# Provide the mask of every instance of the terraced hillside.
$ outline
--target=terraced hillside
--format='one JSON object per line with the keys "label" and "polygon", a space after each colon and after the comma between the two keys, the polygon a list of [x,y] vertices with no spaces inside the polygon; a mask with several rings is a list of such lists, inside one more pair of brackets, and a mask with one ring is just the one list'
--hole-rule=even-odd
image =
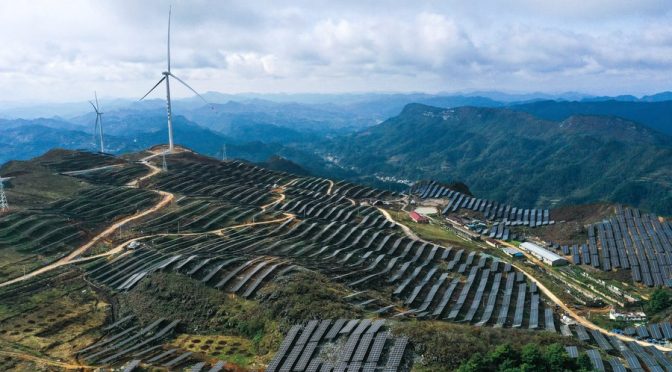
{"label": "terraced hillside", "polygon": [[0,217],[3,250],[12,249],[35,268],[44,264],[33,257],[43,250],[45,239],[62,239],[54,264],[0,283],[0,340],[3,368],[67,368],[114,367],[174,370],[363,371],[454,370],[471,357],[461,354],[460,343],[436,341],[447,335],[482,335],[469,339],[474,350],[486,350],[506,341],[501,335],[511,335],[510,342],[568,346],[561,358],[570,371],[581,368],[577,357],[597,369],[613,370],[642,363],[650,370],[670,365],[667,356],[654,347],[643,347],[627,336],[608,334],[591,324],[587,329],[564,316],[572,317],[527,270],[522,272],[519,263],[492,254],[486,246],[458,240],[420,239],[414,230],[392,219],[408,201],[403,195],[349,183],[272,171],[240,161],[218,161],[184,150],[165,155],[167,170],[162,170],[162,149],[156,148],[134,158],[141,160],[131,162],[88,153],[74,153],[50,163],[58,177],[73,177],[84,185],[82,190],[40,209],[13,210]]}

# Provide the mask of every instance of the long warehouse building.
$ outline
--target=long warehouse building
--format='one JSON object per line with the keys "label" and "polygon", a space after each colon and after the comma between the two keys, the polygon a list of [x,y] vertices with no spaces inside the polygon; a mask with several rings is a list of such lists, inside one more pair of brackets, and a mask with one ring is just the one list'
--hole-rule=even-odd
{"label": "long warehouse building", "polygon": [[558,266],[567,265],[568,261],[564,258],[548,250],[533,243],[525,242],[520,245],[520,248],[531,254],[545,263],[552,266]]}

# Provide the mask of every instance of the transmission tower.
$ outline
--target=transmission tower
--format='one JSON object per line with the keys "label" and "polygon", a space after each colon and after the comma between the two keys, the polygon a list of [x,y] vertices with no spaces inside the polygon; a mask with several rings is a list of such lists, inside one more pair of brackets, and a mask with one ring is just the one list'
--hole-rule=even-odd
{"label": "transmission tower", "polygon": [[163,152],[162,155],[162,169],[164,172],[168,171],[167,163],[166,161],[165,152]]}
{"label": "transmission tower", "polygon": [[4,189],[4,181],[1,177],[0,180],[0,212],[4,212],[8,210],[9,207],[7,201],[6,195]]}

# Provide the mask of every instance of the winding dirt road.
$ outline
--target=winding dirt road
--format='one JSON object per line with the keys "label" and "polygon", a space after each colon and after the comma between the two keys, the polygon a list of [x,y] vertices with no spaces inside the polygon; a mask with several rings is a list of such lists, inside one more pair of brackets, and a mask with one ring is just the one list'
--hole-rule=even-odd
{"label": "winding dirt road", "polygon": [[[75,258],[83,254],[96,244],[105,238],[113,234],[116,230],[130,222],[144,217],[159,210],[172,202],[174,198],[174,194],[159,190],[151,190],[163,196],[161,200],[153,207],[125,218],[113,224],[106,229],[95,236],[86,243],[73,251],[66,256],[52,263],[26,274],[2,283],[0,283],[0,287],[6,286],[26,280],[59,267],[72,263]],[[141,162],[150,168],[150,173],[131,182],[126,186],[138,185],[140,181],[152,177],[162,170],[148,162],[148,160],[160,154],[160,153],[143,158]]]}

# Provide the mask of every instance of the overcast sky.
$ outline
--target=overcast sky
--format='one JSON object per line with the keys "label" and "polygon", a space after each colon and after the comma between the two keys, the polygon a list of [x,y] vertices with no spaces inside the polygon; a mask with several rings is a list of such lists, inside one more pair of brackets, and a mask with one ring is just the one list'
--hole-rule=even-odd
{"label": "overcast sky", "polygon": [[[647,94],[672,89],[672,0],[516,0],[368,1],[362,0],[258,1],[28,1],[0,0],[0,101],[40,100],[61,101],[88,99],[96,89],[102,97],[141,97],[161,76],[166,64],[166,26],[169,3],[173,6],[172,71],[201,92],[349,92],[396,91],[451,92],[485,90],[556,93],[570,91],[598,94]],[[174,96],[189,96],[185,88],[175,87]],[[162,97],[163,89],[153,96]]]}

